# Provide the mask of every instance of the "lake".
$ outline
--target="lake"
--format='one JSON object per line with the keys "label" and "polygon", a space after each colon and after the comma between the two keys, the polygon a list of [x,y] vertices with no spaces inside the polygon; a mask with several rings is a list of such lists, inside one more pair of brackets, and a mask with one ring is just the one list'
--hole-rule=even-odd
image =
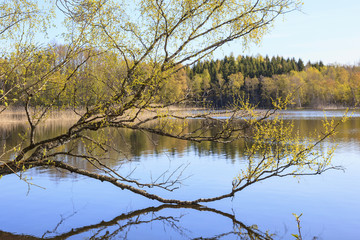
{"label": "lake", "polygon": [[[333,161],[333,165],[342,165],[346,171],[328,171],[321,175],[298,178],[273,178],[254,185],[240,192],[233,198],[206,204],[200,207],[189,207],[183,208],[171,205],[164,205],[118,188],[112,185],[66,172],[52,169],[36,168],[30,170],[25,174],[33,183],[43,187],[29,186],[14,175],[4,176],[0,181],[0,239],[181,239],[270,239],[296,239],[290,235],[298,233],[297,223],[293,213],[301,214],[301,232],[303,239],[359,239],[360,213],[360,112],[355,112],[352,118],[341,126],[336,137],[337,148]],[[123,156],[132,161],[108,162],[112,166],[121,166],[120,170],[123,174],[132,173],[133,178],[155,179],[165,171],[171,172],[180,166],[184,167],[182,187],[174,192],[152,191],[165,197],[186,200],[214,196],[229,192],[232,181],[246,161],[242,155],[243,144],[241,141],[229,144],[202,143],[198,144],[124,130],[111,134],[111,140],[117,143],[121,148]],[[286,111],[285,118],[293,121],[303,135],[309,134],[321,125],[321,120],[324,115],[324,111]],[[14,146],[20,141],[19,134],[27,128],[23,123],[0,124],[1,145]],[[42,127],[38,138],[52,136],[66,130],[67,121],[58,122],[54,121]],[[343,111],[327,111],[326,116],[338,119],[342,116]],[[65,159],[74,164],[85,164],[75,159]],[[91,166],[82,166],[91,170]],[[78,145],[79,150],[85,146]]]}

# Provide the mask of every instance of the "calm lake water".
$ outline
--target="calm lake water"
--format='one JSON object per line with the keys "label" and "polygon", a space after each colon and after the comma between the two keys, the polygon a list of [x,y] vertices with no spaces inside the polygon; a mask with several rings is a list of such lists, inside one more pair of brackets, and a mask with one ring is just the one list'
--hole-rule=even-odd
{"label": "calm lake water", "polygon": [[[299,180],[294,178],[274,178],[254,185],[237,194],[234,198],[206,204],[204,208],[179,208],[169,205],[165,205],[117,188],[112,185],[65,172],[49,169],[35,168],[25,174],[36,184],[47,189],[32,186],[28,193],[28,186],[14,175],[6,176],[0,180],[0,239],[36,239],[40,238],[59,239],[251,239],[248,234],[272,235],[272,239],[295,239],[290,235],[297,232],[297,224],[292,213],[301,214],[301,227],[303,239],[359,239],[360,215],[360,113],[355,113],[353,118],[340,127],[336,140],[338,145],[333,163],[345,167],[346,171],[329,171],[319,176],[303,177]],[[119,144],[131,163],[123,163],[121,171],[125,174],[135,169],[133,176],[140,176],[144,179],[154,179],[166,170],[173,170],[180,166],[187,166],[183,176],[190,178],[185,179],[180,189],[170,193],[157,190],[153,191],[165,197],[189,200],[201,197],[209,197],[228,192],[231,188],[231,183],[245,161],[241,153],[243,146],[241,142],[226,145],[220,144],[195,144],[166,138],[151,136],[138,132],[122,131],[117,134],[112,132],[112,140]],[[324,115],[323,111],[288,111],[285,116],[293,121],[303,135],[312,132],[321,125],[321,119]],[[26,126],[19,124],[0,124],[1,145],[15,146],[19,139],[18,134],[25,130]],[[67,123],[54,122],[43,127],[40,132],[38,138],[54,135],[65,131]],[[327,111],[327,117],[342,117],[343,111]],[[65,159],[77,164],[84,164],[75,159]],[[108,162],[114,167],[122,163],[118,162]]]}

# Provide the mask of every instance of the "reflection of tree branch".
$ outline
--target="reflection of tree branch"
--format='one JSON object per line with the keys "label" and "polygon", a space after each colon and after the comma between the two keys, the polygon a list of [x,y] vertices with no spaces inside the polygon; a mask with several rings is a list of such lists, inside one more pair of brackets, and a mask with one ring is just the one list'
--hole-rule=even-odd
{"label": "reflection of tree branch", "polygon": [[47,231],[42,235],[42,239],[43,237],[44,239],[47,234],[56,233],[57,229],[68,219],[75,215],[76,213],[77,215],[77,211],[74,211],[73,213],[66,217],[61,216],[61,219],[52,231]]}
{"label": "reflection of tree branch", "polygon": [[[72,229],[68,232],[52,237],[48,237],[45,239],[54,239],[52,240],[64,239],[92,231],[92,235],[91,239],[109,239],[113,237],[119,237],[118,234],[123,233],[127,236],[131,226],[151,223],[155,221],[161,221],[169,225],[173,229],[182,235],[186,235],[187,229],[182,228],[179,220],[182,216],[178,217],[168,216],[162,216],[157,213],[165,209],[189,209],[196,210],[200,212],[209,212],[217,214],[220,217],[224,217],[230,219],[233,224],[233,231],[227,232],[208,238],[193,238],[196,239],[219,239],[226,236],[232,235],[240,237],[243,239],[253,239],[268,240],[273,238],[268,232],[263,232],[258,229],[256,225],[248,226],[238,220],[237,219],[234,214],[227,213],[211,208],[199,205],[183,205],[183,206],[167,204],[164,204],[156,207],[150,207],[122,214],[119,216],[109,221],[102,221],[99,223],[78,228]],[[9,233],[0,231],[0,239],[13,239],[18,240],[23,239],[36,240],[43,239],[46,234],[55,233],[59,225],[61,225],[66,219],[62,218],[53,231],[48,231],[40,238],[34,236]],[[108,227],[113,227],[118,225],[118,228],[110,233]],[[150,220],[141,220],[140,216],[150,216]],[[127,220],[126,224],[121,224],[118,222]]]}

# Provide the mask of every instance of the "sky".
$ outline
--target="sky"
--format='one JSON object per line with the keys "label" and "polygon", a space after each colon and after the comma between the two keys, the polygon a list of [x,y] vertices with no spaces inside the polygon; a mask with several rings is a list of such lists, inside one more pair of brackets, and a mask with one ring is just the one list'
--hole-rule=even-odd
{"label": "sky", "polygon": [[[243,55],[255,56],[259,54],[263,56],[280,56],[292,58],[301,58],[305,63],[310,60],[312,62],[321,61],[326,64],[356,65],[360,64],[360,0],[303,0],[304,5],[300,11],[294,11],[287,14],[283,17],[279,17],[274,24],[274,28],[268,33],[264,37],[259,46],[252,43],[245,52],[240,42],[232,42],[216,51],[213,57],[221,59],[228,56],[232,53],[234,56]],[[58,27],[52,35],[56,35],[59,31],[59,23]]]}
{"label": "sky", "polygon": [[360,0],[303,0],[304,4],[301,11],[292,12],[276,20],[274,27],[263,39],[259,47],[253,44],[244,52],[240,43],[232,43],[216,53],[215,57],[220,58],[231,53],[235,56],[242,55],[246,55],[255,56],[259,54],[263,56],[277,56],[301,58],[304,62],[311,61],[321,61],[326,64],[356,65],[360,63]]}

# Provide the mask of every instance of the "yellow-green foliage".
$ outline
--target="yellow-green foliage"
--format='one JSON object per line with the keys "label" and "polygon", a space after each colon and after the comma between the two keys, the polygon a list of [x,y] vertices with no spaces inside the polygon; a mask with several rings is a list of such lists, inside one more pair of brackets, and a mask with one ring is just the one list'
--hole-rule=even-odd
{"label": "yellow-green foliage", "polygon": [[[24,141],[16,150],[15,158],[8,162],[23,171],[33,164],[40,166],[53,166],[112,183],[147,197],[168,203],[186,203],[175,200],[166,200],[138,189],[145,186],[153,187],[154,183],[141,184],[120,175],[112,168],[118,159],[108,152],[118,150],[108,137],[112,135],[114,129],[125,129],[127,134],[131,131],[140,131],[187,141],[228,143],[242,138],[245,142],[245,155],[249,163],[233,184],[233,192],[213,199],[201,199],[185,204],[212,201],[231,196],[243,186],[275,176],[319,174],[332,167],[330,161],[334,150],[333,146],[321,145],[323,140],[332,136],[337,125],[334,121],[324,121],[324,129],[310,138],[303,138],[296,130],[293,123],[283,120],[279,114],[266,115],[263,120],[250,102],[234,99],[231,109],[224,112],[227,118],[214,118],[217,113],[210,114],[206,112],[179,114],[170,111],[165,104],[171,105],[187,97],[185,90],[188,80],[185,75],[186,66],[207,56],[227,42],[238,39],[246,47],[249,42],[258,42],[277,16],[297,7],[298,1],[285,0],[265,0],[261,1],[241,0],[169,0],[165,1],[149,0],[136,0],[132,2],[107,0],[67,0],[58,5],[65,14],[65,25],[69,31],[63,36],[67,44],[38,46],[29,41],[16,41],[9,54],[1,58],[1,74],[6,80],[0,93],[2,103],[17,103],[25,109],[29,128],[28,133],[23,135]],[[223,102],[222,94],[240,95],[239,87],[255,94],[261,83],[257,78],[246,78],[240,73],[224,77],[220,72],[212,80],[209,72],[205,71],[196,75],[192,88],[196,101],[204,101],[202,93],[210,91],[214,85]],[[39,122],[45,121],[50,109],[55,107],[70,107],[78,116],[76,122],[70,127],[53,137],[37,138]],[[268,79],[267,90],[278,90],[273,106],[276,111],[284,110],[291,102],[289,96],[291,81],[283,76],[279,76],[275,84]],[[335,85],[340,91],[332,93],[335,98],[341,98],[340,92],[348,92],[349,88],[343,83],[345,78],[350,83],[356,85],[344,71],[329,71],[329,75],[336,75]],[[62,156],[84,159],[86,163],[98,169],[102,175],[84,170],[85,166],[75,167],[63,160]],[[319,70],[310,68],[306,72],[309,79],[324,80]],[[189,122],[194,118],[204,119],[200,125],[191,130]],[[309,81],[323,97],[325,90],[315,81]],[[300,83],[306,79],[294,73],[291,77]],[[11,171],[1,163],[1,171],[7,174]],[[308,97],[304,92],[295,96],[301,100]],[[24,32],[31,34],[33,30],[24,28]],[[114,160],[111,164],[105,165],[110,157]],[[128,182],[135,183],[139,188],[131,187]],[[13,2],[25,4],[26,0]],[[42,22],[51,18],[46,15]],[[74,150],[79,143],[82,148]],[[167,188],[159,182],[158,187]],[[6,2],[2,6],[12,6]]]}
{"label": "yellow-green foliage", "polygon": [[[331,168],[331,160],[336,146],[328,142],[326,144],[322,142],[325,138],[331,138],[335,134],[334,130],[337,123],[333,120],[324,119],[323,124],[323,129],[318,129],[319,133],[314,133],[310,136],[302,137],[294,126],[293,122],[289,120],[284,120],[279,112],[264,121],[257,121],[253,118],[244,120],[252,124],[250,140],[246,144],[244,155],[248,161],[246,166],[237,177],[237,181],[240,187],[240,183],[249,184],[276,176],[294,176],[319,174]],[[282,100],[278,98],[274,103],[274,107],[279,110],[284,110],[286,105],[290,103],[289,99]],[[342,121],[346,120],[345,116]]]}

